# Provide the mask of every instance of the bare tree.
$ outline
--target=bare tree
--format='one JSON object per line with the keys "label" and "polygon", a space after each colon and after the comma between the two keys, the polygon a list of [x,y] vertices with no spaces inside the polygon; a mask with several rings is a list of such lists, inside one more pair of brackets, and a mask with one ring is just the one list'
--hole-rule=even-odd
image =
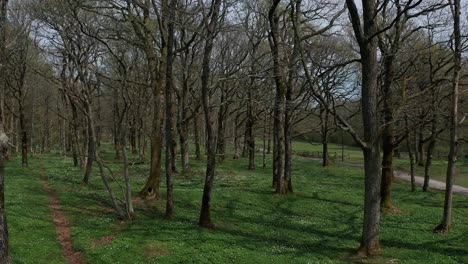
{"label": "bare tree", "polygon": [[448,161],[446,177],[446,186],[444,208],[443,216],[441,222],[434,230],[442,232],[448,232],[451,230],[452,208],[453,192],[453,188],[456,171],[456,163],[458,151],[458,127],[460,122],[458,114],[459,108],[459,99],[460,93],[459,94],[461,64],[462,42],[460,23],[461,13],[461,1],[458,0],[449,1],[453,18],[453,35],[452,33],[454,51],[453,52],[453,61],[454,65],[453,70],[451,107],[450,126],[450,151],[448,157]]}
{"label": "bare tree", "polygon": [[199,221],[200,226],[209,228],[214,227],[211,218],[211,195],[215,173],[216,165],[216,142],[213,115],[210,104],[209,95],[210,64],[213,47],[213,43],[217,33],[220,21],[221,13],[222,0],[213,0],[211,4],[209,15],[208,14],[209,20],[206,25],[205,45],[203,55],[201,81],[202,102],[205,120],[205,127],[207,135],[207,154],[206,175],[204,187],[203,191],[202,204]]}

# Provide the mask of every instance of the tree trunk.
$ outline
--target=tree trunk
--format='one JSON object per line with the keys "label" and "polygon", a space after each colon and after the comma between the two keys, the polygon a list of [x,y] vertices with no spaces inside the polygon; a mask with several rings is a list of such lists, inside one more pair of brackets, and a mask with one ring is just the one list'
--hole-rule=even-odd
{"label": "tree trunk", "polygon": [[248,119],[246,123],[246,130],[248,149],[249,158],[248,169],[251,170],[255,170],[255,137],[253,129],[254,123],[252,113],[250,113]]}
{"label": "tree trunk", "polygon": [[239,139],[240,141],[239,136],[238,130],[239,126],[239,115],[236,115],[234,125],[234,140],[233,144],[234,146],[234,150],[233,159],[239,159]]}
{"label": "tree trunk", "polygon": [[163,14],[168,14],[168,21],[164,20],[163,23],[167,23],[167,41],[168,43],[166,81],[165,87],[166,99],[166,122],[165,126],[166,148],[165,172],[166,174],[166,203],[165,218],[172,219],[174,215],[173,188],[173,179],[172,175],[175,171],[175,152],[176,146],[174,146],[174,137],[175,131],[173,115],[175,111],[172,105],[172,101],[173,63],[174,56],[173,52],[174,36],[174,20],[176,4],[177,0],[171,0],[170,7],[166,1],[163,2]]}
{"label": "tree trunk", "polygon": [[329,160],[328,141],[328,112],[324,107],[320,107],[321,130],[322,142],[322,166],[326,168],[329,164]]}
{"label": "tree trunk", "polygon": [[[9,245],[8,230],[5,209],[5,188],[4,183],[5,175],[4,162],[6,151],[8,147],[8,138],[5,132],[5,114],[2,106],[2,112],[0,116],[0,162],[0,264],[6,264],[10,263],[9,254]],[[6,56],[5,52],[6,38],[6,33],[7,9],[8,0],[1,0],[0,13],[0,62],[2,65],[5,61]],[[2,77],[4,74],[4,67],[0,67],[0,73]]]}
{"label": "tree trunk", "polygon": [[277,10],[280,0],[274,0],[269,10],[268,19],[269,17],[270,33],[270,47],[273,57],[273,70],[276,89],[274,113],[273,158],[274,156],[273,165],[273,185],[277,194],[286,194],[288,191],[288,183],[285,172],[286,162],[285,128],[286,96],[286,88],[284,76],[281,69],[280,54],[279,31],[279,16]]}
{"label": "tree trunk", "polygon": [[179,139],[180,145],[181,159],[182,169],[183,173],[187,173],[191,171],[189,164],[189,152],[188,131],[188,122],[183,120],[179,126]]}
{"label": "tree trunk", "polygon": [[20,116],[19,119],[21,135],[21,149],[22,163],[22,167],[27,167],[28,165],[28,137],[26,123],[24,111],[22,104],[20,104],[20,108],[19,112]]}
{"label": "tree trunk", "polygon": [[132,201],[132,194],[130,180],[128,166],[129,168],[129,164],[127,154],[126,143],[127,129],[125,126],[123,129],[124,133],[121,136],[122,146],[123,146],[122,150],[124,171],[125,189],[125,198],[127,218],[130,220],[134,219],[135,214]]}
{"label": "tree trunk", "polygon": [[412,192],[415,192],[416,188],[415,177],[415,161],[413,152],[411,144],[410,135],[411,134],[409,130],[408,122],[408,118],[409,117],[405,116],[406,140],[406,146],[408,151],[410,166],[411,189]]}
{"label": "tree trunk", "polygon": [[93,115],[91,107],[89,103],[87,103],[85,107],[86,107],[86,114],[88,130],[88,141],[87,160],[85,169],[85,173],[83,179],[83,183],[87,185],[89,183],[89,179],[92,169],[92,165],[95,157],[96,149],[96,141],[94,125]]}
{"label": "tree trunk", "polygon": [[[0,264],[6,263],[10,263],[9,256],[9,248],[8,230],[5,209],[5,193],[4,195],[5,188],[4,184],[5,174],[4,164],[5,154],[8,147],[8,138],[4,132],[3,120],[0,121]],[[2,10],[2,15],[5,7],[5,3],[3,1]]]}
{"label": "tree trunk", "polygon": [[198,121],[199,117],[197,112],[194,116],[193,122],[194,132],[195,148],[195,152],[196,160],[201,160],[202,158],[201,159],[200,141],[199,129],[198,125]]}
{"label": "tree trunk", "polygon": [[171,169],[173,173],[178,173],[177,166],[177,119],[177,109],[174,105],[173,100],[175,99],[171,99],[171,118],[172,116],[171,125],[172,125],[171,132],[171,147],[170,151],[171,157]]}
{"label": "tree trunk", "polygon": [[213,43],[215,38],[218,25],[219,16],[222,0],[213,0],[212,4],[210,21],[206,29],[205,49],[204,50],[202,65],[201,83],[202,97],[202,101],[205,117],[205,124],[207,136],[207,154],[206,175],[202,200],[202,206],[200,214],[199,223],[200,227],[212,228],[213,226],[211,219],[211,195],[216,166],[216,140],[214,132],[214,122],[212,119],[213,115],[210,109],[209,96],[210,61],[213,47]]}
{"label": "tree trunk", "polygon": [[426,161],[424,171],[424,178],[423,191],[426,192],[429,190],[430,174],[431,164],[432,166],[433,153],[435,146],[436,141],[434,137],[433,139],[430,140],[427,148]]}
{"label": "tree trunk", "polygon": [[451,229],[452,207],[453,191],[454,180],[456,172],[456,165],[458,150],[458,115],[459,93],[459,85],[461,66],[461,32],[460,28],[461,6],[460,0],[454,0],[451,4],[453,3],[453,11],[454,27],[453,36],[455,44],[453,77],[452,86],[452,105],[450,121],[450,149],[448,158],[448,162],[446,178],[446,186],[444,206],[444,211],[441,223],[435,228],[435,231],[445,232],[449,232]]}
{"label": "tree trunk", "polygon": [[417,154],[418,160],[418,165],[419,167],[423,167],[424,165],[424,136],[422,132],[422,128],[420,128],[418,138],[417,148],[418,156]]}
{"label": "tree trunk", "polygon": [[224,162],[225,158],[226,151],[225,140],[225,122],[226,114],[225,116],[227,106],[225,104],[225,94],[224,87],[222,87],[221,90],[221,99],[220,97],[221,105],[218,111],[218,117],[217,121],[218,121],[217,145],[216,149],[218,156],[218,160],[220,163]]}
{"label": "tree trunk", "polygon": [[96,159],[100,173],[101,180],[103,181],[104,186],[106,189],[110,197],[114,208],[118,214],[121,219],[125,219],[125,214],[123,210],[121,208],[116,198],[115,194],[110,186],[110,185],[104,172],[104,167],[101,160],[100,161],[99,156],[97,156],[97,159]]}
{"label": "tree trunk", "polygon": [[377,31],[377,5],[375,0],[362,1],[363,9],[363,25],[357,8],[353,0],[346,0],[347,5],[356,38],[359,44],[361,59],[362,82],[361,101],[364,132],[364,140],[365,144],[362,144],[363,152],[364,156],[365,182],[364,217],[361,244],[358,251],[360,254],[369,255],[376,254],[379,250],[380,203],[381,199],[380,189],[381,185],[381,164],[379,134],[378,107],[378,75],[377,46],[377,41],[374,35]]}
{"label": "tree trunk", "polygon": [[165,40],[162,40],[159,67],[159,74],[157,74],[158,65],[157,56],[154,50],[153,33],[149,25],[153,23],[150,17],[150,11],[151,1],[146,1],[143,14],[145,27],[144,26],[145,40],[145,50],[147,58],[150,75],[150,81],[154,99],[153,116],[151,143],[151,165],[149,177],[144,187],[140,192],[140,196],[145,197],[152,197],[159,198],[160,196],[161,159],[162,145],[162,137],[164,106],[165,101],[163,88],[166,83],[167,61],[167,44]]}
{"label": "tree trunk", "polygon": [[393,208],[391,198],[392,184],[394,176],[393,165],[393,159],[394,147],[393,143],[395,138],[389,134],[384,135],[383,146],[382,170],[381,194],[381,209],[385,211]]}

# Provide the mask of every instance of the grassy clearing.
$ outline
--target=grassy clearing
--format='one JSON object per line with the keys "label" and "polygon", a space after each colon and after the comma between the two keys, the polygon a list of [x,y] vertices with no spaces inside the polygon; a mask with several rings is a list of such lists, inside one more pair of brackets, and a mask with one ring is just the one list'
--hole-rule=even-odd
{"label": "grassy clearing", "polygon": [[[346,263],[350,252],[357,247],[362,221],[363,180],[362,171],[338,166],[324,169],[316,162],[300,158],[294,160],[294,181],[295,193],[289,196],[282,197],[271,194],[271,169],[258,169],[254,173],[246,170],[247,161],[243,159],[236,161],[228,160],[219,167],[213,195],[213,218],[217,228],[213,230],[205,230],[197,227],[204,175],[204,162],[193,162],[193,174],[176,176],[175,183],[176,218],[171,221],[163,219],[164,201],[144,203],[138,200],[136,206],[137,219],[130,223],[120,223],[108,205],[108,201],[98,176],[94,174],[88,189],[80,185],[82,174],[79,169],[71,167],[70,161],[49,154],[41,159],[51,186],[56,190],[63,209],[71,221],[73,242],[76,249],[82,251],[88,263]],[[394,191],[394,203],[403,210],[401,214],[385,216],[382,222],[382,245],[384,249],[381,257],[369,261],[378,262],[397,261],[401,263],[459,263],[468,262],[468,222],[468,197],[455,196],[454,229],[452,233],[445,235],[434,234],[430,231],[438,222],[442,213],[443,194],[438,192],[426,193],[410,193],[408,185],[396,183]],[[8,163],[10,173],[8,177],[7,207],[12,239],[13,259],[15,263],[30,263],[32,259],[44,257],[41,250],[51,254],[46,262],[34,263],[63,263],[56,241],[45,195],[36,176],[38,164],[34,161],[31,168],[19,173],[18,162]],[[132,166],[131,172],[133,188],[135,195],[144,182],[149,169],[146,165]],[[25,232],[19,232],[24,220],[16,216],[28,211],[35,219],[29,220],[31,227]],[[110,163],[116,175],[121,181],[120,164]],[[15,202],[20,194],[25,197],[21,204]],[[36,237],[39,242],[31,246],[31,237]],[[113,157],[110,152],[103,156],[110,161]]]}

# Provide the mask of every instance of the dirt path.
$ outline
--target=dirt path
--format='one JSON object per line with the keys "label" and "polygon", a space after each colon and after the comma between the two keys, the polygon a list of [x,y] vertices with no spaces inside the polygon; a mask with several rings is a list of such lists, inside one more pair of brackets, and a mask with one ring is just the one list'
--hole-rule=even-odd
{"label": "dirt path", "polygon": [[[430,179],[429,186],[430,189],[445,191],[445,189],[446,183],[441,181]],[[399,170],[395,170],[394,173],[395,178],[399,179],[404,181],[411,182],[411,178],[408,172]],[[453,185],[453,193],[464,195],[468,196],[468,188],[457,185]],[[352,167],[357,168],[363,168],[363,164],[354,163],[346,162],[336,162],[340,165]],[[424,181],[424,177],[419,176],[415,176],[415,182],[417,186],[423,186]],[[311,158],[311,159],[319,161],[321,161],[321,159],[315,158]]]}
{"label": "dirt path", "polygon": [[[441,181],[435,180],[430,179],[429,184],[429,188],[439,190],[445,191],[446,183]],[[406,181],[411,182],[411,179],[410,174],[404,171],[396,170],[394,172],[395,179],[396,178]],[[464,195],[468,196],[468,188],[462,187],[463,186],[454,185],[453,188],[453,193]],[[423,186],[424,182],[424,177],[419,176],[415,176],[415,182],[417,186]]]}
{"label": "dirt path", "polygon": [[68,263],[73,264],[82,264],[86,263],[83,259],[80,252],[74,250],[71,238],[71,230],[70,225],[68,220],[64,214],[61,209],[60,203],[53,189],[49,185],[47,180],[45,176],[45,168],[41,166],[40,173],[40,178],[45,191],[46,191],[50,198],[49,208],[50,208],[53,218],[57,235],[57,239],[60,243],[62,247],[64,256]]}

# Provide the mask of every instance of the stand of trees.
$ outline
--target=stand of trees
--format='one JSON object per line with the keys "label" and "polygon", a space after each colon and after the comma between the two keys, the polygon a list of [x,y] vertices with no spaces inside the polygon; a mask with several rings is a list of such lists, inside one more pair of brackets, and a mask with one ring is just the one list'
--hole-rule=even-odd
{"label": "stand of trees", "polygon": [[[210,213],[217,164],[230,158],[249,157],[245,167],[254,171],[258,152],[263,153],[263,167],[267,166],[265,156],[273,149],[272,176],[273,193],[287,197],[294,187],[293,138],[319,132],[322,146],[322,166],[331,166],[328,145],[333,134],[339,131],[347,133],[362,150],[364,157],[364,214],[359,254],[374,255],[380,250],[379,237],[380,215],[395,209],[392,203],[393,159],[400,148],[406,148],[410,155],[412,177],[416,165],[425,166],[424,192],[428,190],[434,149],[442,134],[450,133],[446,199],[443,220],[436,230],[447,232],[451,229],[451,204],[458,145],[458,127],[464,120],[460,98],[467,78],[466,59],[462,55],[467,46],[465,12],[459,0],[344,1],[273,0],[269,1],[225,0],[202,1],[186,0],[82,0],[74,1],[44,0],[12,1],[2,0],[0,19],[0,83],[1,87],[0,142],[9,137],[11,144],[0,143],[0,260],[8,260],[8,241],[3,199],[3,160],[21,154],[23,166],[28,166],[28,156],[56,150],[82,168],[84,186],[98,173],[120,218],[131,221],[135,216],[128,165],[135,162],[150,164],[148,179],[138,195],[145,199],[162,199],[160,190],[163,158],[166,178],[166,218],[176,217],[173,193],[173,174],[190,172],[191,147],[197,160],[206,159],[206,170],[199,222],[200,227],[213,228],[215,223]],[[108,179],[110,172],[100,155],[102,147],[109,142],[113,145],[115,160],[121,161],[124,181],[122,198],[112,189]],[[139,157],[137,161],[129,160],[128,150]]]}

